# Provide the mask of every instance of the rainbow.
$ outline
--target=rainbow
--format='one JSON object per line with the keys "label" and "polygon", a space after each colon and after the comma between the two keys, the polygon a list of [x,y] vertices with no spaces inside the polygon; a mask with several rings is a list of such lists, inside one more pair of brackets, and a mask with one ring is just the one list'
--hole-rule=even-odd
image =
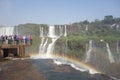
{"label": "rainbow", "polygon": [[[63,64],[67,64],[74,68],[75,69],[81,71],[89,71],[90,74],[102,73],[104,73],[96,69],[84,62],[79,60],[72,57],[71,58],[66,56],[56,55],[56,54],[51,56],[53,57],[49,59],[52,59],[53,59],[54,63],[58,64],[59,65]],[[41,54],[37,55],[31,55],[31,59],[47,59],[49,58],[47,58],[43,55],[39,55]],[[70,62],[72,63],[66,63],[59,61],[59,59],[66,60]],[[81,66],[82,66],[83,69],[81,69],[73,64],[77,64]]]}
{"label": "rainbow", "polygon": [[[56,59],[59,58],[64,59],[69,61],[74,64],[78,64],[82,66],[84,69],[88,70],[90,74],[102,73],[100,74],[104,73],[100,71],[87,64],[84,62],[77,59],[64,56],[57,55],[53,55],[55,59],[56,57]],[[71,66],[77,70],[82,71],[82,70],[77,67],[73,66]],[[83,69],[83,71],[84,71],[84,70]]]}

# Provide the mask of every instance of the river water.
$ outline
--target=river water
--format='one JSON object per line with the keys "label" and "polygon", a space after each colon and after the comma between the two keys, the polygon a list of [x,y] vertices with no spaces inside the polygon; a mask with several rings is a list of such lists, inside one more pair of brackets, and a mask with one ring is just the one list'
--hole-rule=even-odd
{"label": "river water", "polygon": [[76,70],[69,65],[63,64],[64,65],[59,65],[55,64],[53,60],[51,59],[18,59],[16,60],[8,61],[4,61],[0,62],[0,80],[115,80],[108,76],[103,74],[89,74],[89,72],[83,72]]}

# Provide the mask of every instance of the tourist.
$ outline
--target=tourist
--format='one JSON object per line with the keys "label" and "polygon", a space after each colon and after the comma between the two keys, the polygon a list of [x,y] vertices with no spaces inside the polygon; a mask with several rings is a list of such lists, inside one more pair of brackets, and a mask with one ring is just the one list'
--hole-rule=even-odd
{"label": "tourist", "polygon": [[25,36],[23,36],[23,42],[25,45]]}
{"label": "tourist", "polygon": [[20,44],[23,42],[25,44],[30,44],[28,45],[32,44],[32,40],[30,35],[22,36],[23,35],[18,35],[14,34],[16,35],[0,35],[0,39],[2,43],[3,45],[3,43],[6,44],[17,44],[15,45]]}
{"label": "tourist", "polygon": [[27,44],[28,40],[28,36],[26,36],[25,39],[25,44]]}

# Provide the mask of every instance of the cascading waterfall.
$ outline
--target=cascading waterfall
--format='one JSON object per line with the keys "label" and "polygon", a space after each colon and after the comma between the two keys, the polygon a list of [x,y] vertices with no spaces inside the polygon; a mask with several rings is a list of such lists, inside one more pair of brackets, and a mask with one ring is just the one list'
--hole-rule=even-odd
{"label": "cascading waterfall", "polygon": [[86,25],[86,31],[88,31],[88,25]]}
{"label": "cascading waterfall", "polygon": [[42,39],[41,38],[41,43],[39,47],[39,53],[43,55],[44,53],[45,55],[46,51],[48,40],[48,36],[47,38],[45,34],[44,36],[44,28],[42,27],[40,27],[40,36]]}
{"label": "cascading waterfall", "polygon": [[64,37],[66,37],[65,47],[65,51],[63,55],[64,60],[63,61],[64,64],[68,62],[67,61],[65,57],[67,52],[67,44],[68,46],[67,41],[68,43],[67,36],[67,28],[65,24],[65,26]]}
{"label": "cascading waterfall", "polygon": [[[56,35],[55,28],[55,26],[49,26],[48,29],[49,27],[48,31],[49,29],[47,37],[52,40],[51,43],[48,43],[47,39],[44,38],[47,38],[43,36],[44,39],[42,40],[41,41],[40,47],[42,43],[42,48],[45,47],[46,43],[48,45],[46,49],[47,49],[47,52],[43,54],[46,54],[42,57],[47,58],[52,58],[52,55],[54,48],[55,43],[57,40],[58,39],[62,36],[66,37],[67,35],[67,33],[66,28],[61,27],[63,26],[59,26],[59,32],[58,30],[59,34],[60,35]],[[66,58],[61,59],[60,57],[60,59],[58,58],[56,59],[54,59],[54,63],[59,64],[57,65],[65,64],[69,65],[77,70],[84,71],[88,71],[92,74],[97,73],[92,70],[87,68],[87,67],[80,65],[77,63],[70,61],[64,59]],[[89,43],[89,52],[92,52],[90,51],[92,48],[92,40],[90,40]],[[66,39],[66,50],[67,48],[67,37]],[[64,29],[66,30],[63,30]]]}
{"label": "cascading waterfall", "polygon": [[0,27],[0,35],[9,35],[7,36],[12,35],[14,34],[14,27]]}
{"label": "cascading waterfall", "polygon": [[119,41],[117,41],[116,44],[116,51],[118,58],[117,60],[120,62],[120,58],[119,47]]}
{"label": "cascading waterfall", "polygon": [[40,36],[42,39],[41,38],[41,43],[39,47],[39,53],[43,53],[43,51],[44,39],[45,39],[43,31],[43,27],[40,27]]}
{"label": "cascading waterfall", "polygon": [[52,41],[49,45],[47,49],[46,57],[48,58],[52,58],[52,54],[54,49],[54,45],[56,41],[58,38],[56,37],[57,38],[52,38]]}
{"label": "cascading waterfall", "polygon": [[64,37],[68,36],[67,35],[66,24],[65,26],[65,30]]}
{"label": "cascading waterfall", "polygon": [[[49,26],[48,29],[48,35],[45,36],[44,33],[44,28],[42,27],[40,27],[40,36],[42,39],[41,38],[41,43],[39,47],[39,54],[42,54],[42,57],[45,58],[52,58],[52,54],[54,49],[55,42],[58,41],[56,40],[60,38],[60,36],[65,35],[63,36],[67,36],[66,27],[65,25],[65,32],[62,31],[64,31],[63,28],[64,26],[59,25],[58,28],[59,28],[59,32],[58,30],[59,34],[57,36],[56,33],[56,28],[53,24],[52,26]],[[48,39],[51,39],[51,43],[47,42],[50,40]]]}
{"label": "cascading waterfall", "polygon": [[117,46],[116,51],[118,55],[119,53],[119,42],[117,40],[117,44],[116,44]]}
{"label": "cascading waterfall", "polygon": [[61,37],[63,33],[63,29],[62,26],[59,26],[59,34]]}
{"label": "cascading waterfall", "polygon": [[117,41],[116,44],[116,51],[118,58],[119,63],[120,61],[120,56],[119,45],[119,41]]}
{"label": "cascading waterfall", "polygon": [[41,42],[39,49],[39,53],[43,53],[43,51],[44,39],[46,38],[42,37]]}
{"label": "cascading waterfall", "polygon": [[90,62],[91,53],[92,49],[92,40],[90,40],[89,43],[89,49],[86,53],[85,63],[86,62]]}
{"label": "cascading waterfall", "polygon": [[56,36],[55,31],[55,26],[49,26],[49,28],[48,37],[53,38],[57,37]]}
{"label": "cascading waterfall", "polygon": [[56,36],[55,31],[55,26],[49,26],[49,30],[48,37],[52,39],[52,41],[48,46],[46,56],[47,58],[51,58],[53,56],[51,55],[53,52],[55,42],[58,38],[60,36]]}
{"label": "cascading waterfall", "polygon": [[5,27],[1,27],[0,30],[0,35],[5,35]]}
{"label": "cascading waterfall", "polygon": [[44,37],[43,28],[44,27],[40,27],[40,37]]}
{"label": "cascading waterfall", "polygon": [[108,56],[110,63],[114,63],[115,62],[114,58],[112,54],[108,43],[106,43],[107,53],[108,51]]}
{"label": "cascading waterfall", "polygon": [[48,37],[45,41],[44,45],[42,46],[43,48],[42,52],[45,53],[46,51],[48,41]]}

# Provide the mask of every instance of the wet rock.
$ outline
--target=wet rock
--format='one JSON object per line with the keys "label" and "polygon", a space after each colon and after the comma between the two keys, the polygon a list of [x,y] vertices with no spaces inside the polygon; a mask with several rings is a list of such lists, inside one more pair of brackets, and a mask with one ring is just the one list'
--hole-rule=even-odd
{"label": "wet rock", "polygon": [[117,80],[119,79],[114,79],[111,77],[105,74],[95,74],[91,76],[93,77],[97,80]]}

